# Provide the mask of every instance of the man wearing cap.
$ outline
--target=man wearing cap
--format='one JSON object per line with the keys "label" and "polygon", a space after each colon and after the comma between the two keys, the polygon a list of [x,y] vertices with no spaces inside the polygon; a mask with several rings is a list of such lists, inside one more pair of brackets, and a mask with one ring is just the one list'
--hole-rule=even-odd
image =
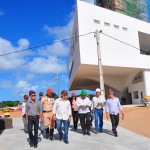
{"label": "man wearing cap", "polygon": [[43,92],[39,92],[39,100],[40,102],[43,96]]}
{"label": "man wearing cap", "polygon": [[[39,129],[40,129],[41,133],[45,132],[44,131],[44,117],[42,113],[42,121],[41,121]],[[39,99],[37,99],[41,102],[43,96],[43,92],[39,92]],[[43,106],[42,109],[43,111]]]}
{"label": "man wearing cap", "polygon": [[[31,99],[31,101],[26,104],[26,121],[28,125],[28,131],[30,142],[30,147],[33,147],[34,145],[34,148],[37,148],[38,140],[38,136],[39,120],[41,123],[42,117],[42,107],[40,102],[38,101],[36,101],[36,96],[35,91],[31,90],[29,91],[29,95]],[[34,136],[32,132],[32,131],[34,125]]]}
{"label": "man wearing cap", "polygon": [[53,113],[53,119],[56,120],[57,129],[59,133],[60,137],[60,141],[62,141],[63,137],[62,127],[62,123],[63,123],[64,129],[64,143],[69,144],[68,139],[68,131],[69,123],[71,120],[71,107],[70,103],[68,99],[68,92],[66,90],[62,90],[61,94],[61,98],[56,99],[55,104],[54,102]]}
{"label": "man wearing cap", "polygon": [[117,131],[116,129],[119,123],[119,114],[118,110],[120,109],[123,118],[124,114],[122,110],[122,107],[118,98],[114,96],[114,92],[110,89],[109,88],[108,93],[109,99],[107,99],[106,106],[106,118],[108,119],[110,115],[110,117],[112,125],[112,130],[116,138],[118,136]]}
{"label": "man wearing cap", "polygon": [[53,119],[53,111],[52,113],[53,107],[55,100],[53,97],[53,93],[52,89],[48,88],[47,90],[47,94],[46,95],[48,96],[43,97],[41,101],[43,107],[44,121],[44,125],[46,133],[46,139],[50,139],[52,141],[54,140],[53,136],[54,130],[54,123],[55,123]]}
{"label": "man wearing cap", "polygon": [[85,96],[87,95],[87,94],[86,90],[82,90],[81,92],[81,96],[77,98],[76,104],[78,108],[78,112],[81,124],[81,128],[82,128],[83,135],[87,135],[86,134],[90,136],[91,135],[90,132],[90,124],[91,126],[90,121],[90,115],[91,117],[90,109],[89,109],[91,106],[91,102],[89,98]]}
{"label": "man wearing cap", "polygon": [[103,106],[104,106],[106,102],[105,98],[101,96],[101,91],[98,87],[95,91],[96,92],[96,96],[94,98],[93,96],[91,109],[94,113],[95,119],[95,129],[96,133],[95,131],[96,134],[104,132],[103,131]]}
{"label": "man wearing cap", "polygon": [[19,103],[18,108],[21,108],[22,110],[22,118],[24,126],[24,132],[27,133],[28,133],[28,127],[26,121],[26,117],[25,113],[26,107],[25,109],[26,105],[27,101],[28,103],[28,96],[26,93],[24,96],[24,101]]}

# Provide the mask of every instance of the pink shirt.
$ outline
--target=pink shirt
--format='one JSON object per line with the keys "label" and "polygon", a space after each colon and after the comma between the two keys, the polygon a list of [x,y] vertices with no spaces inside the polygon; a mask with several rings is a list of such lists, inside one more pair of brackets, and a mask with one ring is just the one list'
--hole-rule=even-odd
{"label": "pink shirt", "polygon": [[73,107],[74,111],[78,111],[77,104],[76,106],[76,101],[74,99],[72,103],[72,109]]}

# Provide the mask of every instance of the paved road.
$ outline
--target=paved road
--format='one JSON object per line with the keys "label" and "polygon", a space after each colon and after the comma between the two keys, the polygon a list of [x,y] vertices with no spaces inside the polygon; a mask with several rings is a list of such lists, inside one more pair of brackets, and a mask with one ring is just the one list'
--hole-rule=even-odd
{"label": "paved road", "polygon": [[[150,148],[150,139],[141,136],[123,128],[119,127],[118,128],[118,137],[114,137],[110,132],[111,126],[110,122],[104,121],[104,133],[100,134],[97,135],[93,133],[94,129],[93,127],[92,129],[91,136],[83,136],[81,132],[81,128],[79,127],[78,131],[74,132],[72,128],[72,125],[70,125],[69,134],[69,141],[70,143],[68,145],[63,143],[58,140],[58,135],[56,129],[55,132],[55,141],[46,140],[43,136],[44,135],[39,135],[40,139],[41,137],[41,141],[39,142],[37,150],[51,150],[49,149],[56,150],[149,150]],[[13,127],[14,128],[5,130],[0,136],[0,150],[24,150],[33,149],[35,148],[30,148],[28,142],[27,143],[28,135],[29,134],[25,134],[22,129],[23,129],[22,119],[13,119]]]}

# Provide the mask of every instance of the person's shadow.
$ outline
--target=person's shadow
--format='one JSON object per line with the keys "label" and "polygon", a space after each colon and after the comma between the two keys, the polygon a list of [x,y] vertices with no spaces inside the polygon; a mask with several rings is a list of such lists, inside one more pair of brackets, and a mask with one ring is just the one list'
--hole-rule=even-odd
{"label": "person's shadow", "polygon": [[74,129],[74,125],[69,125],[70,131],[77,132],[75,133],[83,134],[83,133],[81,128],[77,128],[77,130]]}
{"label": "person's shadow", "polygon": [[[60,136],[59,133],[55,133],[54,136],[55,141],[56,140],[60,140]],[[62,138],[63,138],[63,137],[62,136]]]}
{"label": "person's shadow", "polygon": [[0,130],[0,136],[2,134],[4,130]]}

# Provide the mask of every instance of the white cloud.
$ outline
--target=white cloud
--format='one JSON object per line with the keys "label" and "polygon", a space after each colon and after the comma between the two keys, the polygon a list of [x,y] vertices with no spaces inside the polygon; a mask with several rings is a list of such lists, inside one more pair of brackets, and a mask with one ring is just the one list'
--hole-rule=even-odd
{"label": "white cloud", "polygon": [[18,42],[19,49],[27,49],[29,46],[29,41],[26,39],[20,39]]}
{"label": "white cloud", "polygon": [[[16,53],[14,54],[2,56],[0,56],[0,64],[4,64],[2,65],[0,65],[0,71],[8,70],[17,68],[18,67],[24,64],[25,63],[25,59],[22,57],[26,54],[24,53]],[[15,47],[11,44],[12,43],[0,37],[0,55],[7,54],[5,53],[10,53],[21,50],[28,47],[29,45],[29,43],[27,39],[20,39],[18,42],[19,46],[18,44],[18,47]]]}
{"label": "white cloud", "polygon": [[64,43],[60,42],[58,43],[56,43],[52,45],[50,45],[46,47],[39,49],[38,52],[41,56],[49,56],[50,55],[55,56],[59,56],[63,57],[68,55],[69,49]]}
{"label": "white cloud", "polygon": [[1,9],[0,11],[0,16],[3,16],[4,14],[4,13]]}
{"label": "white cloud", "polygon": [[26,67],[27,70],[33,73],[56,73],[65,72],[67,71],[67,67],[66,63],[63,60],[63,59],[58,58],[54,56],[49,56],[48,58],[44,58],[40,57],[34,58],[33,61],[29,62]]}
{"label": "white cloud", "polygon": [[63,26],[49,27],[49,26],[45,24],[43,29],[48,32],[49,35],[53,35],[58,39],[63,39],[70,38],[72,33],[73,25],[73,18],[72,16],[67,25]]}
{"label": "white cloud", "polygon": [[33,85],[24,80],[19,80],[16,84],[15,86],[14,84],[14,89],[13,90],[14,94],[16,94],[20,96],[23,96],[24,94],[28,94],[28,93],[31,89],[36,91],[37,90],[39,86],[37,85]]}

